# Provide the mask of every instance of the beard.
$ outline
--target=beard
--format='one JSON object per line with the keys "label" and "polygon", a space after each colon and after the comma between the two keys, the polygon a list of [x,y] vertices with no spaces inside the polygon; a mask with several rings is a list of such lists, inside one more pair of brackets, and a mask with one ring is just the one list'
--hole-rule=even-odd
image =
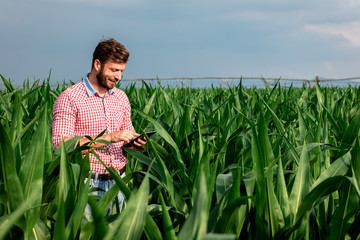
{"label": "beard", "polygon": [[100,86],[101,86],[108,90],[113,88],[113,86],[109,86],[107,83],[106,74],[105,76],[103,72],[103,68],[102,65],[100,71],[96,76],[97,80]]}

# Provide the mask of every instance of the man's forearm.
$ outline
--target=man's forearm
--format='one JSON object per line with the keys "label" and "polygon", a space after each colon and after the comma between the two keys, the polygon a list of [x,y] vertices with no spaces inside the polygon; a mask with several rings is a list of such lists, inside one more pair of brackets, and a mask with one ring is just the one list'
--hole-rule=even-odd
{"label": "man's forearm", "polygon": [[[88,138],[84,137],[83,137],[76,142],[75,146],[79,145],[83,145],[91,141]],[[106,141],[111,142],[111,135],[109,134],[104,134],[104,135],[96,139],[101,139]],[[105,145],[105,143],[99,142],[95,142],[91,145],[94,147],[101,147]],[[69,138],[64,138],[64,142],[65,142],[74,137],[67,137]],[[61,142],[54,147],[58,148],[61,144]],[[89,136],[93,139],[94,139],[98,136]],[[86,150],[81,151],[84,153],[85,153],[88,151]]]}
{"label": "man's forearm", "polygon": [[[111,143],[117,143],[123,141],[126,143],[130,142],[133,139],[141,135],[132,131],[126,130],[124,129],[117,132],[110,133],[102,135],[101,137],[97,138],[98,139],[104,140]],[[136,147],[140,147],[147,142],[144,138],[143,140],[139,139],[135,144],[137,145],[133,150],[140,150]],[[88,138],[84,137],[78,140],[76,145],[78,144],[82,145],[87,143],[91,141]],[[105,145],[105,143],[100,142],[96,142],[91,145],[94,147],[101,147]],[[70,138],[65,138],[64,141],[66,141],[72,138],[73,137],[68,137]],[[97,137],[98,136],[89,136],[93,139]],[[86,153],[87,151],[86,149],[81,152]],[[59,147],[61,143],[60,143],[55,147]]]}

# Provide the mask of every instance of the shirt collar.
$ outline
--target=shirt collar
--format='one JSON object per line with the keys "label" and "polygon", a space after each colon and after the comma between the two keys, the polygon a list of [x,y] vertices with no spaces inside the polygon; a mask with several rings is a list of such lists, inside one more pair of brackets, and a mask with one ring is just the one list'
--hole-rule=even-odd
{"label": "shirt collar", "polygon": [[[86,91],[88,95],[88,96],[92,96],[93,95],[97,92],[93,86],[91,84],[88,78],[89,73],[88,73],[83,80],[83,83],[85,87]],[[109,95],[112,95],[114,92],[113,88],[108,90]]]}

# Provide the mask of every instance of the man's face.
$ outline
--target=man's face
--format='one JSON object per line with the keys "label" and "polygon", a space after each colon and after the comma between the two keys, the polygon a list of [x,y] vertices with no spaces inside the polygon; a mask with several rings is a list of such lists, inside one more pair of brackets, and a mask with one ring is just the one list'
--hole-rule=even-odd
{"label": "man's face", "polygon": [[121,80],[121,77],[122,73],[125,69],[126,63],[116,63],[111,61],[107,61],[104,65],[101,66],[99,71],[96,77],[100,86],[108,90],[114,88],[116,82]]}

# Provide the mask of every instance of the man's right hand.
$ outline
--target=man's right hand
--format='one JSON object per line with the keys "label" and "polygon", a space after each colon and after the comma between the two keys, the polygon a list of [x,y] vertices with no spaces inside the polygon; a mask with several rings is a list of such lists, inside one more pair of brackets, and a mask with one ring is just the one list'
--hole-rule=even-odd
{"label": "man's right hand", "polygon": [[112,143],[116,143],[122,141],[124,141],[125,144],[129,142],[133,139],[139,136],[140,136],[140,134],[124,129],[125,130],[120,130],[120,131],[107,134],[109,137],[104,140],[106,140]]}

